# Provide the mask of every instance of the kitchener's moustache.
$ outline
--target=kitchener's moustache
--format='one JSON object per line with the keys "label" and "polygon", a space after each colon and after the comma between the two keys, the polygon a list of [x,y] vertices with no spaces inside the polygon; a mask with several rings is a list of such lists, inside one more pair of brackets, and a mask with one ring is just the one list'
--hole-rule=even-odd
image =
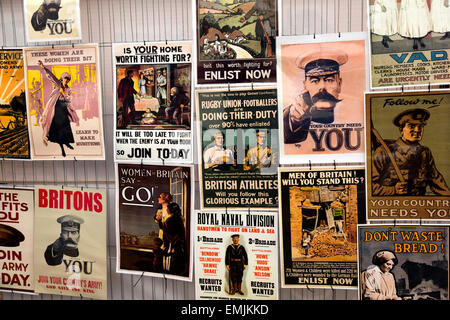
{"label": "kitchener's moustache", "polygon": [[53,3],[47,5],[47,9],[53,9],[58,10],[62,7],[60,5]]}
{"label": "kitchener's moustache", "polygon": [[317,101],[322,100],[328,101],[336,103],[341,101],[343,100],[339,99],[336,98],[325,90],[321,91],[320,91],[312,97],[311,101],[315,104]]}

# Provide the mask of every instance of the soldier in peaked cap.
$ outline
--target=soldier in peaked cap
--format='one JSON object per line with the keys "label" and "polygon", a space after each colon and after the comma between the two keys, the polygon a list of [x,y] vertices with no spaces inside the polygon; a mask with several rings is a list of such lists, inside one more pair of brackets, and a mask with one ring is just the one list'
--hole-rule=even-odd
{"label": "soldier in peaked cap", "polygon": [[345,52],[338,50],[321,47],[320,49],[303,53],[297,57],[296,62],[297,67],[304,70],[305,76],[303,83],[304,91],[296,98],[294,103],[285,108],[283,112],[284,132],[284,143],[297,143],[306,140],[308,134],[311,121],[322,123],[330,123],[334,122],[334,109],[337,103],[342,101],[338,99],[341,91],[342,79],[340,76],[340,67],[348,61],[348,57]]}
{"label": "soldier in peaked cap", "polygon": [[19,246],[21,242],[25,240],[25,238],[23,234],[18,230],[8,225],[2,224],[0,224],[0,247],[15,247]]}
{"label": "soldier in peaked cap", "polygon": [[233,295],[237,292],[242,295],[244,295],[241,288],[244,269],[248,266],[248,257],[245,248],[239,244],[239,233],[231,235],[232,240],[232,244],[228,245],[226,252],[225,262],[227,270],[229,271],[229,278],[230,294]]}
{"label": "soldier in peaked cap", "polygon": [[[423,146],[419,143],[422,138],[426,121],[430,118],[430,114],[428,110],[420,108],[406,110],[397,115],[393,121],[394,125],[398,127],[401,135],[395,142],[378,147],[375,151],[372,158],[372,191],[374,196],[391,195],[401,195],[408,196],[425,195],[427,186],[436,194],[441,195],[450,195],[450,191],[442,175],[437,169],[431,151],[428,147]],[[392,163],[390,156],[394,159],[395,164]],[[401,172],[402,178],[396,173]]]}
{"label": "soldier in peaked cap", "polygon": [[44,256],[48,265],[58,265],[62,263],[63,255],[67,255],[73,257],[77,257],[79,254],[78,248],[78,244],[80,237],[80,225],[85,221],[81,218],[76,216],[70,215],[66,215],[58,218],[57,222],[61,224],[61,231],[60,236],[55,242],[48,246],[45,252]]}

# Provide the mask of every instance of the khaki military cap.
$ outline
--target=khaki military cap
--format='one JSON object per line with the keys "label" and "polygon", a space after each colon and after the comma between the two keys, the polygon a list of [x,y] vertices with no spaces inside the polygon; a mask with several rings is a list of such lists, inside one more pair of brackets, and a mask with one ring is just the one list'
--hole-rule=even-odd
{"label": "khaki military cap", "polygon": [[80,225],[85,221],[81,218],[73,215],[64,215],[66,216],[62,216],[57,219],[57,222],[61,224],[62,229],[69,231],[79,231],[80,227]]}
{"label": "khaki military cap", "polygon": [[404,123],[408,122],[417,123],[421,123],[425,124],[427,119],[428,120],[430,116],[430,112],[425,109],[421,108],[417,108],[415,109],[409,109],[402,112],[395,117],[393,121],[394,125],[400,127],[404,125]]}
{"label": "khaki military cap", "polygon": [[0,224],[0,246],[9,247],[16,247],[20,245],[20,242],[24,241],[25,237],[24,236],[21,232],[14,228],[8,225]]}
{"label": "khaki military cap", "polygon": [[326,46],[321,46],[317,49],[313,50],[302,53],[297,57],[296,62],[297,67],[305,70],[305,76],[320,76],[338,73],[339,71],[339,66],[345,64],[348,60],[348,55],[344,52],[340,50],[329,48],[324,47]]}

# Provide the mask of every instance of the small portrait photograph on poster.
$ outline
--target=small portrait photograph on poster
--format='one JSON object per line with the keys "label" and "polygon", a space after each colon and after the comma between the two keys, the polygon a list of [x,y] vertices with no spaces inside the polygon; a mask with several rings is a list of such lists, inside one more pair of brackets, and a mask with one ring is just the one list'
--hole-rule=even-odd
{"label": "small portrait photograph on poster", "polygon": [[[28,131],[27,108],[27,101],[25,93],[24,66],[22,49],[2,49],[0,52],[0,144],[0,158],[7,159],[20,159],[18,160],[30,159],[30,147]],[[37,104],[34,98],[36,94],[39,90],[37,86],[29,101],[33,105],[30,109],[35,109]]]}
{"label": "small portrait photograph on poster", "polygon": [[195,212],[194,238],[195,256],[195,287],[197,300],[235,299],[256,300],[278,300],[278,241],[277,224],[278,219],[276,211],[237,211],[205,210]]}
{"label": "small portrait photograph on poster", "polygon": [[449,300],[449,225],[370,225],[358,225],[359,261],[359,299],[364,300]]}
{"label": "small portrait photograph on poster", "polygon": [[281,252],[282,288],[296,287],[327,288],[357,289],[357,223],[365,223],[365,186],[364,169],[360,167],[349,167],[344,169],[325,168],[321,169],[280,168],[279,173]]}
{"label": "small portrait photograph on poster", "polygon": [[33,260],[34,232],[34,189],[10,188],[0,188],[0,228],[0,290],[34,293],[34,264]]}
{"label": "small portrait photograph on poster", "polygon": [[195,15],[195,40],[197,56],[197,85],[212,85],[232,83],[269,82],[276,82],[276,38],[280,33],[278,20],[280,0],[259,0],[241,1],[219,0],[215,1],[201,0],[194,0],[195,8],[193,8]]}
{"label": "small portrait photograph on poster", "polygon": [[450,91],[437,91],[366,93],[366,100],[367,189],[368,203],[368,219],[416,219],[449,220],[450,180],[450,165],[448,161],[448,151],[450,144],[446,139],[438,138],[450,136],[450,130],[444,119],[448,119],[450,107]]}
{"label": "small portrait photograph on poster", "polygon": [[192,65],[192,41],[180,41],[178,42],[126,43],[113,44],[115,76],[115,144],[115,159],[123,161],[143,160],[160,164],[164,161],[170,163],[192,163],[193,159],[192,150]]}
{"label": "small portrait photograph on poster", "polygon": [[32,160],[105,160],[104,146],[100,75],[97,44],[82,44],[84,45],[53,47],[32,47],[24,49],[25,67],[26,67],[25,88],[28,103],[28,118],[32,155]]}
{"label": "small portrait photograph on poster", "polygon": [[116,209],[116,214],[117,272],[187,281],[192,281],[192,262],[193,256],[191,244],[191,217],[193,205],[193,166],[161,166],[140,164],[116,163]]}
{"label": "small portrait photograph on poster", "polygon": [[370,35],[370,67],[371,88],[396,87],[435,84],[450,84],[448,56],[450,52],[450,6],[448,0],[367,0],[368,20],[368,28]]}
{"label": "small portrait photograph on poster", "polygon": [[278,147],[278,121],[277,92],[273,87],[264,89],[244,89],[224,91],[202,90],[196,90],[197,104],[198,135],[200,147],[198,152],[200,180],[201,208],[224,208],[243,209],[250,208],[268,209],[277,207],[277,173],[279,152]]}
{"label": "small portrait photograph on poster", "polygon": [[364,93],[366,89],[366,65],[365,52],[367,35],[363,33],[342,33],[336,34],[297,36],[286,36],[278,38],[278,63],[280,78],[278,82],[279,107],[280,147],[280,163],[285,164],[324,163],[324,155],[329,163],[338,162],[364,162]]}
{"label": "small portrait photograph on poster", "polygon": [[82,36],[81,31],[80,4],[80,0],[23,0],[25,26],[26,42],[48,42],[57,41],[80,40]]}
{"label": "small portrait photograph on poster", "polygon": [[62,295],[105,300],[107,299],[107,281],[106,210],[106,190],[102,189],[82,188],[73,188],[35,185],[35,226],[34,249],[35,277],[35,289],[37,293]]}

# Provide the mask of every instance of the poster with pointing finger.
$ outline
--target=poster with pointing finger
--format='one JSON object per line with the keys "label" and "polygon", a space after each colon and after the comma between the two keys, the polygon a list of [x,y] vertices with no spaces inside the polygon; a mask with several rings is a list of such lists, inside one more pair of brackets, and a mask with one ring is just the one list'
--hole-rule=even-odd
{"label": "poster with pointing finger", "polygon": [[46,294],[55,294],[97,299],[107,300],[107,269],[106,246],[106,191],[101,189],[71,188],[36,185],[35,190],[35,222],[34,253],[35,275],[35,292]]}
{"label": "poster with pointing finger", "polygon": [[328,163],[351,162],[364,162],[364,102],[363,98],[366,87],[366,33],[341,33],[304,36],[293,36],[279,37],[278,44],[278,62],[280,78],[278,82],[280,142],[280,163],[284,164],[291,163],[305,164],[324,163],[324,155]]}

